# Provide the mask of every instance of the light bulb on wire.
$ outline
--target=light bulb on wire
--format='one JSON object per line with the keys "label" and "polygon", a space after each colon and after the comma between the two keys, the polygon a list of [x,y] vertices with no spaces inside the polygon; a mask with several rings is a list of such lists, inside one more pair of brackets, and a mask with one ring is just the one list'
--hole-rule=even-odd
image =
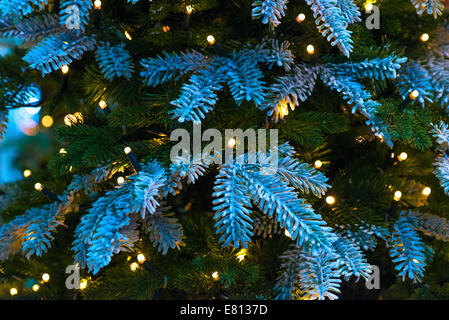
{"label": "light bulb on wire", "polygon": [[214,45],[216,41],[215,37],[212,35],[208,35],[207,37],[207,41],[210,45]]}
{"label": "light bulb on wire", "polygon": [[67,74],[69,71],[69,67],[68,65],[64,65],[63,67],[62,65],[61,71],[63,74]]}
{"label": "light bulb on wire", "polygon": [[429,196],[431,193],[431,189],[430,187],[426,187],[422,190],[422,194],[426,196]]}
{"label": "light bulb on wire", "polygon": [[422,42],[426,42],[428,41],[430,37],[427,33],[423,33],[420,37],[420,39]]}
{"label": "light bulb on wire", "polygon": [[399,201],[400,201],[402,196],[402,192],[398,190],[398,191],[395,192],[393,198],[394,200],[398,202]]}
{"label": "light bulb on wire", "polygon": [[307,53],[310,55],[314,54],[315,53],[315,49],[313,45],[309,44],[306,48]]}
{"label": "light bulb on wire", "polygon": [[101,9],[102,4],[101,0],[95,0],[94,3],[94,8],[97,10]]}
{"label": "light bulb on wire", "polygon": [[301,13],[296,17],[296,21],[299,23],[303,22],[306,18],[305,14]]}

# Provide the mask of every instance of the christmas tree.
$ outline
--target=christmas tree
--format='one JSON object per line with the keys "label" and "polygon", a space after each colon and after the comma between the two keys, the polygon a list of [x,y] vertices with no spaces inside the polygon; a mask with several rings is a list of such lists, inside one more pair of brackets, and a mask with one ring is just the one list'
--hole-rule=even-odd
{"label": "christmas tree", "polygon": [[12,39],[15,47],[0,60],[0,136],[7,130],[8,113],[21,108],[39,109],[39,123],[31,127],[33,137],[22,140],[15,166],[24,172],[24,178],[0,185],[0,297],[8,299],[364,299],[448,299],[449,205],[449,23],[443,0],[231,0],[0,0],[0,31],[3,39]]}

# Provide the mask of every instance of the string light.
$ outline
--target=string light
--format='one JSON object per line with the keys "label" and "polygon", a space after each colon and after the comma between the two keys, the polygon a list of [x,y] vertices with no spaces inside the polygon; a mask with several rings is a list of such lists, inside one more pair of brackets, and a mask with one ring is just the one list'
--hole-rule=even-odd
{"label": "string light", "polygon": [[35,292],[37,292],[40,288],[41,287],[37,284],[35,284],[32,286],[32,290]]}
{"label": "string light", "polygon": [[373,7],[373,4],[371,2],[367,2],[366,4],[365,2],[365,11],[372,11]]}
{"label": "string light", "polygon": [[414,100],[419,96],[419,92],[418,90],[414,90],[410,93],[409,97],[413,100]]}
{"label": "string light", "polygon": [[145,262],[146,261],[146,257],[142,254],[138,254],[137,257],[138,262],[141,264]]}
{"label": "string light", "polygon": [[236,144],[236,140],[233,138],[229,139],[229,140],[227,144],[228,148],[233,149]]}
{"label": "string light", "polygon": [[88,283],[86,279],[82,279],[79,284],[80,291],[81,290],[87,289],[86,288]]}
{"label": "string light", "polygon": [[135,262],[134,262],[130,264],[130,267],[131,271],[135,272],[138,268],[139,266],[139,264]]}
{"label": "string light", "polygon": [[40,183],[36,183],[34,186],[35,190],[36,190],[40,192],[43,190],[43,185]]}
{"label": "string light", "polygon": [[318,160],[316,160],[314,164],[314,167],[317,168],[317,169],[322,167],[322,161]]}
{"label": "string light", "polygon": [[48,273],[44,273],[42,276],[42,280],[46,283],[50,280],[50,275]]}
{"label": "string light", "polygon": [[44,115],[46,116],[42,117],[41,122],[44,127],[48,128],[52,126],[54,122],[53,118],[49,115]]}
{"label": "string light", "polygon": [[299,23],[303,22],[304,21],[306,17],[305,14],[301,13],[296,17],[296,21]]}
{"label": "string light", "polygon": [[67,152],[65,148],[61,148],[59,151],[60,154],[67,154]]}
{"label": "string light", "polygon": [[124,33],[126,38],[129,40],[132,40],[132,38],[130,34],[129,35],[128,31],[125,31]]}
{"label": "string light", "polygon": [[306,48],[308,54],[311,55],[315,53],[315,49],[313,45],[309,44]]}
{"label": "string light", "polygon": [[431,189],[430,187],[426,187],[422,190],[422,194],[426,196],[429,196],[431,193]]}
{"label": "string light", "polygon": [[216,271],[212,273],[212,277],[215,281],[219,280],[219,273]]}
{"label": "string light", "polygon": [[402,196],[402,192],[400,191],[396,191],[394,194],[393,199],[396,201],[400,201],[400,200]]}
{"label": "string light", "polygon": [[95,0],[94,3],[94,8],[98,10],[101,9],[102,3],[100,0]]}
{"label": "string light", "polygon": [[406,160],[408,156],[406,152],[402,152],[398,157],[399,161],[404,161]]}
{"label": "string light", "polygon": [[169,31],[170,29],[170,28],[168,25],[164,25],[162,28],[162,29],[165,33]]}
{"label": "string light", "polygon": [[286,228],[284,234],[284,235],[289,238],[293,238],[292,237],[290,233]]}
{"label": "string light", "polygon": [[10,295],[13,296],[18,294],[18,290],[15,288],[11,288],[10,291]]}
{"label": "string light", "polygon": [[23,175],[25,178],[29,178],[27,177],[31,176],[32,173],[31,170],[27,169],[28,170],[24,170]]}
{"label": "string light", "polygon": [[187,5],[186,8],[186,12],[189,16],[193,11],[193,6],[191,5]]}
{"label": "string light", "polygon": [[208,35],[207,38],[207,40],[210,45],[214,45],[216,41],[213,35]]}
{"label": "string light", "polygon": [[64,65],[63,67],[62,65],[61,71],[63,74],[67,74],[69,71],[69,67],[68,65]]}
{"label": "string light", "polygon": [[99,106],[102,110],[106,108],[107,106],[107,105],[106,101],[102,100],[99,102]]}
{"label": "string light", "polygon": [[247,250],[243,248],[243,249],[240,250],[237,254],[237,259],[240,261],[238,262],[242,262],[245,258],[245,257],[247,254]]}
{"label": "string light", "polygon": [[428,34],[427,33],[423,33],[420,37],[420,40],[423,42],[427,42],[429,39],[430,38]]}
{"label": "string light", "polygon": [[336,201],[335,197],[331,196],[327,196],[329,197],[326,197],[326,203],[330,205],[333,205]]}
{"label": "string light", "polygon": [[125,182],[125,178],[121,176],[117,178],[117,184],[119,184],[119,185],[124,183]]}

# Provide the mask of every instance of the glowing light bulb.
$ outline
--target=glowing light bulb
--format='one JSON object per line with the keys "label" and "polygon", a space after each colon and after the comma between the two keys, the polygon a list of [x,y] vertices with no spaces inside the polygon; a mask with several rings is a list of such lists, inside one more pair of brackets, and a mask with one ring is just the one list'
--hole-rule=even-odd
{"label": "glowing light bulb", "polygon": [[132,152],[132,149],[130,147],[126,147],[124,150],[125,154],[127,154],[127,155]]}
{"label": "glowing light bulb", "polygon": [[314,164],[315,168],[321,168],[322,166],[322,161],[318,160],[316,160]]}
{"label": "glowing light bulb", "polygon": [[139,266],[139,264],[135,262],[134,262],[130,264],[130,267],[131,271],[135,272],[138,268]]}
{"label": "glowing light bulb", "polygon": [[23,174],[25,178],[29,178],[27,177],[31,176],[32,173],[31,170],[27,169],[28,170],[24,170]]}
{"label": "glowing light bulb", "polygon": [[119,185],[124,183],[125,182],[125,178],[121,176],[117,178],[117,184],[119,184]]}
{"label": "glowing light bulb", "polygon": [[124,33],[126,38],[129,40],[132,40],[132,38],[130,34],[129,35],[128,31],[125,31]]}
{"label": "glowing light bulb", "polygon": [[62,65],[61,71],[63,74],[67,74],[69,71],[69,67],[68,65],[64,65],[63,67]]}
{"label": "glowing light bulb", "polygon": [[65,148],[61,148],[59,151],[60,154],[67,154],[67,152]]}
{"label": "glowing light bulb", "polygon": [[86,288],[88,283],[86,279],[82,279],[79,284],[80,291],[81,290],[87,289]]}
{"label": "glowing light bulb", "polygon": [[429,196],[431,193],[431,189],[430,187],[426,187],[422,190],[422,194],[426,196]]}
{"label": "glowing light bulb", "polygon": [[365,5],[365,10],[369,12],[370,10],[371,12],[373,8],[373,4],[369,2],[368,1]]}
{"label": "glowing light bulb", "polygon": [[429,36],[427,33],[423,33],[420,37],[420,39],[423,43],[424,42],[428,41],[430,37]]}
{"label": "glowing light bulb", "polygon": [[284,234],[284,235],[289,238],[293,238],[292,237],[290,233],[286,228]]}
{"label": "glowing light bulb", "polygon": [[400,191],[396,191],[394,194],[393,199],[396,201],[400,201],[400,200],[402,196],[402,192]]}
{"label": "glowing light bulb", "polygon": [[303,22],[304,21],[306,17],[305,14],[301,13],[296,17],[296,21],[299,23]]}
{"label": "glowing light bulb", "polygon": [[247,250],[245,249],[241,249],[237,254],[237,260],[238,258],[239,262],[242,262],[244,260],[247,253]]}
{"label": "glowing light bulb", "polygon": [[187,14],[191,14],[193,11],[193,6],[191,5],[187,5],[186,8],[186,12]]}
{"label": "glowing light bulb", "polygon": [[233,138],[229,139],[229,140],[227,144],[228,148],[234,148],[234,147],[236,144],[236,140]]}
{"label": "glowing light bulb", "polygon": [[99,106],[102,110],[106,108],[107,106],[107,105],[106,101],[102,100],[99,102]]}
{"label": "glowing light bulb", "polygon": [[101,9],[102,3],[100,0],[95,0],[94,3],[94,8],[98,10]]}
{"label": "glowing light bulb", "polygon": [[35,292],[37,292],[40,288],[41,287],[37,284],[35,284],[32,286],[32,290]]}
{"label": "glowing light bulb", "polygon": [[414,90],[410,93],[409,97],[413,100],[414,100],[419,96],[419,92],[418,90]]}
{"label": "glowing light bulb", "polygon": [[15,288],[11,288],[10,291],[10,295],[13,296],[18,294],[18,290]]}
{"label": "glowing light bulb", "polygon": [[36,183],[34,186],[35,189],[40,192],[41,191],[43,190],[43,187],[41,183]]}
{"label": "glowing light bulb", "polygon": [[402,161],[406,160],[408,156],[406,152],[402,152],[398,157],[399,160]]}
{"label": "glowing light bulb", "polygon": [[163,32],[165,32],[165,33],[169,31],[170,29],[171,28],[167,25],[164,25],[162,28]]}
{"label": "glowing light bulb", "polygon": [[142,254],[138,254],[137,257],[137,261],[142,264],[142,263],[146,261],[146,257]]}
{"label": "glowing light bulb", "polygon": [[333,205],[336,201],[335,197],[331,196],[327,196],[329,197],[326,197],[326,203],[330,205]]}
{"label": "glowing light bulb", "polygon": [[77,118],[72,114],[67,114],[64,118],[64,124],[68,126],[72,126],[72,125],[77,123]]}
{"label": "glowing light bulb", "polygon": [[215,281],[219,280],[219,273],[216,271],[212,273],[212,277]]}
{"label": "glowing light bulb", "polygon": [[46,116],[42,117],[41,122],[44,127],[48,128],[52,126],[54,122],[53,118],[49,115],[44,115]]}
{"label": "glowing light bulb", "polygon": [[44,273],[42,276],[42,280],[45,282],[48,282],[50,279],[50,275],[48,273]]}
{"label": "glowing light bulb", "polygon": [[311,55],[315,53],[315,49],[313,45],[309,44],[306,48],[308,54]]}
{"label": "glowing light bulb", "polygon": [[214,45],[216,41],[213,35],[208,35],[207,38],[207,40],[210,45]]}

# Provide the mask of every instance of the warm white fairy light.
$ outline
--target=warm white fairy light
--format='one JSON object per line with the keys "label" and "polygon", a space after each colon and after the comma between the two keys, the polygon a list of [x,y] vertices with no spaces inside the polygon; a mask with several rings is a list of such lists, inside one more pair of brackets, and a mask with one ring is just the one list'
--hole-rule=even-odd
{"label": "warm white fairy light", "polygon": [[63,74],[67,74],[69,71],[69,67],[68,65],[64,65],[63,67],[62,65],[61,71]]}
{"label": "warm white fairy light", "polygon": [[49,115],[46,115],[42,117],[41,122],[44,127],[48,128],[52,126],[54,122],[53,118]]}
{"label": "warm white fairy light", "polygon": [[37,292],[40,288],[41,287],[37,284],[35,284],[32,286],[32,290],[35,292]]}
{"label": "warm white fairy light", "polygon": [[319,168],[321,168],[323,164],[322,161],[318,160],[316,160],[314,164],[314,167],[318,169]]}
{"label": "warm white fairy light", "polygon": [[245,258],[247,254],[247,250],[243,248],[244,249],[242,249],[238,252],[236,256],[239,261],[239,262],[243,262],[243,261]]}
{"label": "warm white fairy light", "polygon": [[61,148],[59,151],[60,154],[67,154],[67,152],[65,148]]}
{"label": "warm white fairy light", "polygon": [[117,184],[119,184],[119,185],[124,183],[125,182],[125,178],[121,176],[117,178]]}
{"label": "warm white fairy light", "polygon": [[39,192],[43,190],[43,185],[40,183],[36,183],[34,186],[35,190],[39,191]]}
{"label": "warm white fairy light", "polygon": [[126,38],[129,40],[132,40],[132,38],[128,31],[125,31],[124,33]]}
{"label": "warm white fairy light", "polygon": [[42,280],[45,282],[48,282],[50,279],[50,275],[48,273],[44,273],[42,276]]}
{"label": "warm white fairy light", "polygon": [[135,262],[134,262],[130,264],[130,267],[131,271],[135,272],[138,268],[139,266],[139,264]]}
{"label": "warm white fairy light", "polygon": [[369,11],[368,12],[372,11],[373,7],[373,4],[371,2],[367,2],[366,4],[365,2],[365,11]]}
{"label": "warm white fairy light", "polygon": [[214,36],[212,35],[208,35],[207,38],[207,40],[210,45],[214,45],[216,41]]}
{"label": "warm white fairy light", "polygon": [[420,40],[423,42],[427,42],[429,39],[430,38],[428,34],[427,33],[423,33],[420,37]]}
{"label": "warm white fairy light", "polygon": [[419,96],[419,92],[418,90],[414,90],[410,93],[409,97],[413,100],[414,100]]}
{"label": "warm white fairy light", "polygon": [[334,196],[330,196],[326,197],[326,200],[325,200],[327,204],[331,205],[335,204],[336,200]]}
{"label": "warm white fairy light", "polygon": [[395,201],[400,201],[402,196],[402,192],[398,190],[398,191],[395,192],[393,198]]}
{"label": "warm white fairy light", "polygon": [[309,44],[306,48],[308,54],[311,55],[315,53],[315,49],[313,45]]}
{"label": "warm white fairy light", "polygon": [[102,100],[99,102],[99,106],[102,110],[106,108],[107,106],[107,105],[106,101]]}
{"label": "warm white fairy light", "polygon": [[431,193],[431,189],[430,187],[426,187],[422,190],[422,194],[426,196],[429,196]]}
{"label": "warm white fairy light", "polygon": [[296,17],[296,21],[299,23],[303,22],[304,21],[306,17],[305,14],[301,13]]}
{"label": "warm white fairy light", "polygon": [[87,285],[88,283],[86,279],[82,279],[79,284],[80,291],[81,290],[83,290],[87,288]]}
{"label": "warm white fairy light", "polygon": [[219,278],[219,273],[216,271],[212,273],[212,277],[216,282]]}
{"label": "warm white fairy light", "polygon": [[405,161],[408,157],[407,153],[406,152],[402,152],[398,157],[399,161]]}
{"label": "warm white fairy light", "polygon": [[229,139],[227,144],[228,148],[233,149],[236,144],[236,140],[234,138],[230,138],[232,139]]}
{"label": "warm white fairy light", "polygon": [[27,169],[28,170],[24,170],[23,175],[25,178],[29,178],[27,177],[31,176],[32,173],[31,170]]}
{"label": "warm white fairy light", "polygon": [[10,291],[10,295],[13,296],[18,294],[18,290],[15,288],[11,288]]}
{"label": "warm white fairy light", "polygon": [[186,8],[186,13],[190,15],[193,11],[193,6],[191,5],[187,5]]}
{"label": "warm white fairy light", "polygon": [[146,261],[146,257],[142,254],[138,254],[137,257],[137,261],[142,264],[143,263]]}
{"label": "warm white fairy light", "polygon": [[125,147],[124,150],[125,154],[127,155],[132,152],[132,149],[129,147]]}
{"label": "warm white fairy light", "polygon": [[100,0],[95,0],[94,3],[94,8],[98,10],[101,9],[102,3]]}

